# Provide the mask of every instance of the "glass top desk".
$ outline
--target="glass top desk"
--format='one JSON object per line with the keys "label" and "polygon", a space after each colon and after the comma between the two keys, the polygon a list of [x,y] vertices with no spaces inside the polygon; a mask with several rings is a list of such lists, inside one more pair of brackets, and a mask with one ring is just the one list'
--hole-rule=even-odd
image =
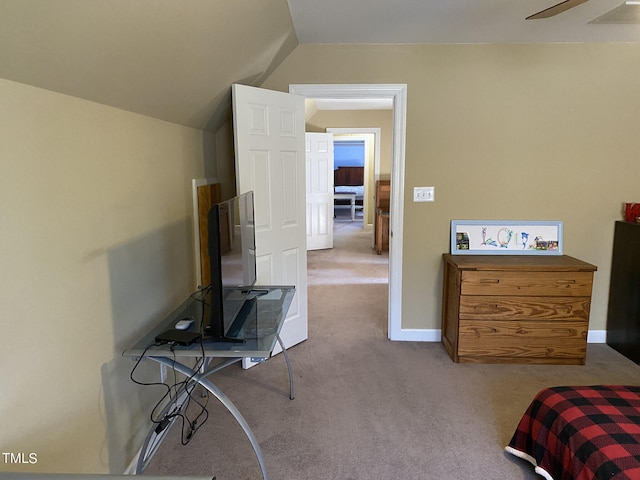
{"label": "glass top desk", "polygon": [[[243,359],[249,359],[254,362],[260,362],[270,357],[277,341],[280,345],[287,365],[289,375],[290,399],[294,398],[292,370],[286,350],[280,338],[280,332],[295,292],[295,286],[256,286],[251,291],[256,292],[251,308],[247,313],[234,336],[240,342],[202,341],[198,340],[187,346],[156,343],[156,336],[174,328],[177,321],[190,316],[195,320],[189,331],[200,332],[204,306],[203,291],[194,292],[187,300],[144,336],[131,348],[123,352],[123,356],[135,359],[151,359],[184,375],[188,380],[157,418],[163,418],[185,405],[195,386],[200,385],[218,399],[233,416],[248,437],[253,448],[261,468],[263,479],[268,480],[261,450],[249,426],[236,407],[224,393],[216,387],[208,377],[217,371]],[[173,423],[171,420],[163,429],[159,429],[157,423],[152,424],[139,456],[135,473],[142,473]],[[181,362],[202,358],[201,367],[190,367]]]}

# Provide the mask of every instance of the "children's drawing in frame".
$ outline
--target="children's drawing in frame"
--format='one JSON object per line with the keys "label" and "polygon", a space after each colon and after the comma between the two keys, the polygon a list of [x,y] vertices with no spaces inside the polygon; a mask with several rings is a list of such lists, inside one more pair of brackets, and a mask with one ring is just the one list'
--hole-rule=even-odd
{"label": "children's drawing in frame", "polygon": [[451,254],[522,255],[563,255],[562,221],[523,221],[493,220],[451,220]]}

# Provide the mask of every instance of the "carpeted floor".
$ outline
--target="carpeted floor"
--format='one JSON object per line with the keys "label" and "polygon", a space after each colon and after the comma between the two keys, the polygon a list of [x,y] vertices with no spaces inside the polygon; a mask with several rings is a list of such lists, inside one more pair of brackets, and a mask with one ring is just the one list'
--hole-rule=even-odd
{"label": "carpeted floor", "polygon": [[[640,367],[604,345],[589,345],[586,366],[485,365],[453,364],[440,343],[390,342],[387,337],[388,256],[377,256],[372,248],[371,231],[362,229],[360,222],[336,222],[334,250],[309,252],[309,340],[289,350],[295,378],[296,399],[289,401],[287,369],[281,354],[247,371],[235,364],[216,375],[213,382],[227,394],[243,414],[261,445],[270,480],[316,479],[474,479],[498,480],[539,479],[529,464],[502,452],[533,395],[544,386],[567,384],[640,384]],[[161,475],[215,475],[217,479],[261,479],[259,467],[248,440],[230,415],[212,398],[208,404],[209,419],[187,446],[180,445],[178,428],[172,430],[145,473]]]}

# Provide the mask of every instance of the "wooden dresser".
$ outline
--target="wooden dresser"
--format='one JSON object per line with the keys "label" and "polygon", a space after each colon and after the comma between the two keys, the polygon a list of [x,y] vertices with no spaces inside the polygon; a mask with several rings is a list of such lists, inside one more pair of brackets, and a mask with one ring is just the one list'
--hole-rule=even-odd
{"label": "wooden dresser", "polygon": [[376,184],[375,202],[376,206],[375,214],[374,239],[375,250],[378,255],[389,249],[389,230],[390,190],[390,180],[378,180]]}
{"label": "wooden dresser", "polygon": [[568,256],[534,255],[458,255],[444,254],[444,279],[442,329],[442,342],[454,362],[565,364],[585,364],[586,346],[593,276],[598,267]]}

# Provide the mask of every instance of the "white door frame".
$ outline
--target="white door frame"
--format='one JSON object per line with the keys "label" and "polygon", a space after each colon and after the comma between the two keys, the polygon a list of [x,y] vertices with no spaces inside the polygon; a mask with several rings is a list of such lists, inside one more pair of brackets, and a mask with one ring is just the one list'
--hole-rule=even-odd
{"label": "white door frame", "polygon": [[393,140],[391,174],[389,277],[388,338],[392,340],[421,340],[423,336],[421,330],[402,330],[402,272],[403,250],[403,225],[406,128],[407,84],[294,84],[289,86],[289,92],[313,99],[393,99]]}

